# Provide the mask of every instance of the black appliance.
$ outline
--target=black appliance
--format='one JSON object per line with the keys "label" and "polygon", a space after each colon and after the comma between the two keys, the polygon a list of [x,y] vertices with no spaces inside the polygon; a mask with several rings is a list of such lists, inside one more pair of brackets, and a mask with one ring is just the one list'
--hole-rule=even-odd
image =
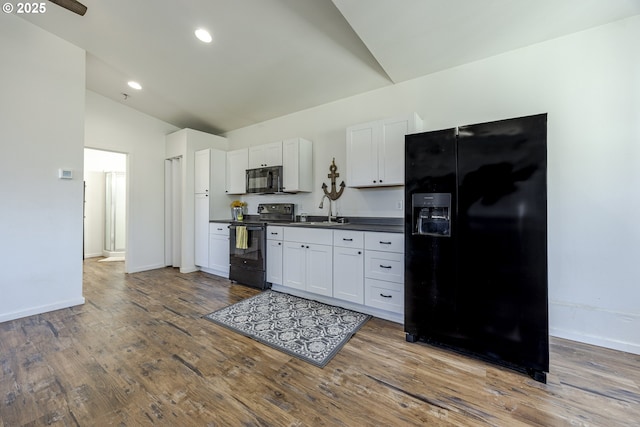
{"label": "black appliance", "polygon": [[[229,280],[239,283],[265,290],[269,285],[266,281],[266,228],[269,223],[289,223],[295,221],[295,205],[288,203],[272,203],[270,204],[259,204],[257,210],[258,214],[257,218],[253,215],[244,221],[233,221],[230,226],[230,265]],[[242,238],[242,234],[246,229],[246,248],[238,241]],[[244,227],[240,232],[237,227]]]}
{"label": "black appliance", "polygon": [[411,135],[405,137],[405,339],[410,342],[421,340],[527,373],[540,382],[545,382],[549,366],[547,253],[546,148],[547,114],[530,116]]}
{"label": "black appliance", "polygon": [[273,166],[271,167],[265,167],[246,170],[246,189],[247,193],[269,194],[282,192],[282,186],[283,166]]}

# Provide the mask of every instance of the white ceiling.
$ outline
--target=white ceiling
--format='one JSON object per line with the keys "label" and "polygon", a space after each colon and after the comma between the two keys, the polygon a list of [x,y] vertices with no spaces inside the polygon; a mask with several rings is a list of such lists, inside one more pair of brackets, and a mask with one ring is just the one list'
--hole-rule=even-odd
{"label": "white ceiling", "polygon": [[[640,13],[640,0],[201,0],[80,0],[89,8],[84,18],[48,2],[44,15],[19,15],[87,51],[87,88],[181,128],[187,127],[217,134],[421,76]],[[214,41],[206,46],[192,35],[198,26],[212,31]],[[142,92],[127,87],[127,80],[137,80],[143,85]]]}

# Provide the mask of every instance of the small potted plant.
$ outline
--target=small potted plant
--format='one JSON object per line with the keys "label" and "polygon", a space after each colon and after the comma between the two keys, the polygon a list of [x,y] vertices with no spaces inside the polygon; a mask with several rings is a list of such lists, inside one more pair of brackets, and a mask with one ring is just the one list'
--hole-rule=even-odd
{"label": "small potted plant", "polygon": [[235,221],[243,221],[244,211],[245,207],[247,206],[246,202],[241,201],[237,200],[235,200],[231,203],[231,207],[232,219]]}

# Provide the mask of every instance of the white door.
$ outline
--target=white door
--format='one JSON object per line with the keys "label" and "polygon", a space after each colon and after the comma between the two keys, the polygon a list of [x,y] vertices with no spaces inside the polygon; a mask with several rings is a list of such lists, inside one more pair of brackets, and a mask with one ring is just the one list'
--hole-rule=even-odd
{"label": "white door", "polygon": [[336,298],[360,304],[364,304],[364,258],[363,249],[357,248],[334,247],[333,260],[333,296]]}
{"label": "white door", "polygon": [[195,201],[194,230],[195,234],[194,238],[195,244],[195,251],[194,262],[196,266],[205,267],[209,267],[209,195],[205,193],[198,194],[195,194]]}
{"label": "white door", "polygon": [[229,239],[228,235],[210,234],[209,237],[209,269],[219,272],[222,276],[228,278],[229,274]]}
{"label": "white door", "polygon": [[306,252],[304,244],[295,242],[283,242],[283,285],[297,289],[305,290],[306,262]]}
{"label": "white door", "polygon": [[282,241],[276,240],[267,240],[267,258],[266,281],[273,284],[282,285],[283,283],[283,245]]}
{"label": "white door", "polygon": [[305,245],[306,257],[306,291],[328,296],[333,296],[333,289],[332,282],[333,278],[332,261],[332,246],[315,244]]}
{"label": "white door", "polygon": [[226,194],[246,194],[246,170],[248,167],[248,149],[244,149],[236,150],[227,152],[227,165]]}
{"label": "white door", "polygon": [[371,123],[351,127],[347,129],[347,168],[348,178],[345,183],[349,186],[373,186],[377,185],[378,178],[377,161],[378,163],[377,142],[378,137],[375,124]]}
{"label": "white door", "polygon": [[378,169],[379,171],[378,184],[383,185],[404,185],[404,147],[405,135],[409,133],[409,128],[410,124],[408,118],[399,118],[397,119],[390,119],[382,121],[382,129],[381,142],[378,148]]}
{"label": "white door", "polygon": [[194,193],[208,193],[210,184],[210,149],[195,151],[194,166]]}

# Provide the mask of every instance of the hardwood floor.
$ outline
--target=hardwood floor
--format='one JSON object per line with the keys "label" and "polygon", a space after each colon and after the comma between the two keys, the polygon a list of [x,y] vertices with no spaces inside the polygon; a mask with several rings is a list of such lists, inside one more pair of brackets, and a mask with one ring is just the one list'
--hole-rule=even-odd
{"label": "hardwood floor", "polygon": [[510,426],[528,425],[627,426],[640,424],[640,356],[553,338],[551,342],[551,368],[546,385],[535,382],[527,376],[429,346],[405,342],[402,325],[378,319],[370,320],[323,370],[206,321],[201,316],[259,292],[204,273],[182,274],[171,268],[124,275],[122,262],[102,263],[90,258],[84,262],[84,305],[0,324],[0,426],[127,426],[150,425],[185,426],[284,426],[320,425],[395,426],[403,425]]}

